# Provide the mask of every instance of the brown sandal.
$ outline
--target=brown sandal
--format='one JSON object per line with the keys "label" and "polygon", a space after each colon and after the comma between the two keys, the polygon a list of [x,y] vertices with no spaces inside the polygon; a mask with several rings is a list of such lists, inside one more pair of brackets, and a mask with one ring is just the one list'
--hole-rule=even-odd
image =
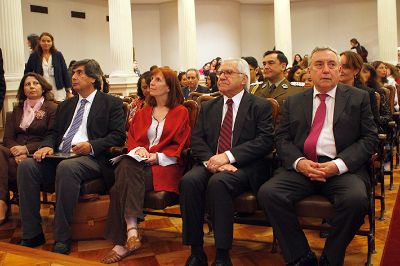
{"label": "brown sandal", "polygon": [[128,250],[124,255],[119,255],[118,253],[113,250],[110,251],[110,252],[101,259],[101,262],[105,264],[109,264],[114,263],[120,261],[131,254],[130,253]]}
{"label": "brown sandal", "polygon": [[127,239],[127,241],[125,247],[128,251],[128,252],[132,252],[138,249],[142,246],[141,240],[142,238],[141,233],[138,228],[139,227],[132,227],[127,230],[128,233],[131,230],[135,229],[137,232],[137,236],[133,236]]}

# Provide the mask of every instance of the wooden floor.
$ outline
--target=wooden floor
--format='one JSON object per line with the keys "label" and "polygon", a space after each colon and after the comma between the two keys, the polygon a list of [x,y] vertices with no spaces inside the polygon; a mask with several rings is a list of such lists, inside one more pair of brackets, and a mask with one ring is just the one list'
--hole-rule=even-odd
{"label": "wooden floor", "polygon": [[[122,261],[117,265],[183,265],[190,252],[189,248],[182,245],[181,240],[181,234],[182,224],[179,218],[167,218],[152,216],[147,216],[145,222],[140,225],[144,228],[144,245],[138,252]],[[43,205],[41,212],[43,219],[43,226],[47,241],[42,247],[36,248],[43,251],[38,253],[30,252],[23,256],[24,252],[13,245],[7,245],[7,250],[0,245],[0,265],[48,265],[56,263],[52,265],[94,265],[112,248],[112,244],[107,240],[85,241],[75,242],[69,258],[79,258],[89,261],[85,264],[81,261],[67,262],[68,258],[48,252],[53,244],[51,223],[53,218],[53,208]],[[253,265],[285,265],[280,253],[274,254],[270,252],[272,240],[272,229],[266,227],[242,225],[235,225],[235,238],[233,248],[231,252],[233,264],[237,266],[242,265],[248,266]],[[373,265],[379,265],[396,196],[399,186],[400,172],[396,171],[395,180],[395,186],[393,191],[386,190],[387,194],[387,209],[384,221],[376,220],[376,247],[377,253],[373,255]],[[366,259],[367,247],[366,237],[356,236],[348,248],[344,265],[363,265]],[[5,242],[16,243],[20,238],[21,232],[17,206],[12,206],[12,218],[8,223],[0,227],[0,241]],[[325,240],[320,238],[318,232],[308,231],[306,233],[313,250],[320,256]],[[215,255],[212,236],[205,236],[205,247],[210,263],[213,261]],[[175,212],[180,211],[176,206],[169,210]],[[377,210],[379,210],[379,203],[377,202]]]}

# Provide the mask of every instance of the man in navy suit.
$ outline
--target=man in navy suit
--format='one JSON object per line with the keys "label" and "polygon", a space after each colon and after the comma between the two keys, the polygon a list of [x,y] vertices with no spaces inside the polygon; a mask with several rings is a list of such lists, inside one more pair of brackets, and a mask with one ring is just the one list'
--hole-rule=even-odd
{"label": "man in navy suit", "polygon": [[225,60],[217,72],[219,77],[218,86],[222,95],[202,104],[197,122],[192,134],[191,143],[192,154],[197,163],[182,179],[180,185],[180,203],[183,222],[183,243],[191,246],[192,252],[185,265],[190,266],[207,265],[207,258],[203,248],[203,227],[205,207],[207,198],[207,209],[214,227],[215,244],[217,252],[213,266],[232,265],[229,254],[233,239],[233,200],[243,192],[251,190],[256,194],[258,189],[268,178],[266,165],[264,157],[272,151],[273,141],[272,108],[270,103],[264,99],[248,93],[250,76],[248,63],[242,59],[233,60]]}
{"label": "man in navy suit", "polygon": [[277,152],[284,165],[275,172],[273,177],[262,186],[258,193],[258,200],[274,229],[287,265],[308,266],[318,265],[317,258],[310,248],[296,216],[295,203],[310,195],[320,194],[328,198],[336,210],[336,214],[330,222],[332,228],[326,241],[319,265],[343,265],[346,248],[363,222],[369,208],[368,191],[370,185],[368,171],[369,161],[377,145],[377,130],[370,107],[368,92],[339,83],[340,58],[336,51],[328,47],[316,48],[310,56],[309,72],[315,85],[313,89],[288,97],[283,107],[279,128],[276,133]]}
{"label": "man in navy suit", "polygon": [[[54,128],[41,144],[41,148],[33,154],[33,158],[25,160],[19,165],[17,174],[18,188],[20,195],[20,211],[22,226],[22,238],[21,245],[31,247],[39,246],[45,242],[41,226],[40,212],[40,187],[44,184],[55,184],[55,191],[57,196],[54,221],[54,243],[53,251],[59,253],[69,253],[71,246],[71,230],[70,225],[75,207],[78,201],[80,186],[83,181],[101,176],[110,158],[105,152],[107,148],[124,144],[126,137],[124,122],[125,122],[122,102],[119,98],[105,94],[100,91],[102,71],[98,63],[93,59],[80,60],[74,64],[72,78],[73,88],[79,94],[59,104],[57,111]],[[64,160],[50,159],[45,157],[51,155],[56,151],[72,152],[81,156]]]}
{"label": "man in navy suit", "polygon": [[188,86],[184,88],[182,88],[182,91],[184,95],[184,100],[188,99],[190,93],[193,92],[208,93],[210,92],[209,89],[199,84],[200,75],[198,70],[194,68],[191,68],[186,71],[187,82]]}

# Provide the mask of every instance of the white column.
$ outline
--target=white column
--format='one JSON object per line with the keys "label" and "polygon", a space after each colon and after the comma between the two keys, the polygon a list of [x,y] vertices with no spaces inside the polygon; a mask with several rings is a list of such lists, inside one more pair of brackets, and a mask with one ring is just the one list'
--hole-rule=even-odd
{"label": "white column", "polygon": [[196,29],[195,6],[195,0],[178,0],[178,14],[179,36],[179,47],[180,69],[183,70],[194,67],[197,68],[197,46]]}
{"label": "white column", "polygon": [[0,46],[2,50],[4,64],[5,76],[7,87],[6,97],[4,103],[4,112],[12,110],[12,102],[15,101],[15,96],[25,67],[24,50],[24,42],[25,44],[23,33],[22,14],[21,1],[11,0],[0,0]]}
{"label": "white column", "polygon": [[109,10],[110,43],[111,57],[111,72],[109,77],[110,89],[111,92],[118,92],[126,95],[133,92],[128,90],[133,88],[133,86],[138,81],[133,72],[133,50],[132,29],[131,6],[130,0],[108,0]]}
{"label": "white column", "polygon": [[275,36],[275,46],[276,50],[280,50],[285,54],[288,59],[290,66],[292,63],[292,47],[291,24],[290,0],[274,0],[274,14]]}
{"label": "white column", "polygon": [[379,51],[379,55],[378,60],[390,63],[396,65],[397,63],[397,23],[396,4],[396,0],[377,0],[377,7],[378,29]]}

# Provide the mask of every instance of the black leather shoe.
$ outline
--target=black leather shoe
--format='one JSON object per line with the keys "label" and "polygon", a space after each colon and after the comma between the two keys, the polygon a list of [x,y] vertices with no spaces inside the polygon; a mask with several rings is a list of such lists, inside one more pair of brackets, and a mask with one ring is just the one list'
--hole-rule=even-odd
{"label": "black leather shoe", "polygon": [[187,260],[185,264],[185,266],[206,266],[208,265],[208,261],[207,256],[204,255],[204,257],[200,258],[193,255],[190,255]]}
{"label": "black leather shoe", "polygon": [[55,242],[53,248],[53,252],[62,254],[66,254],[70,253],[72,244],[72,241],[70,240],[68,240],[64,242],[60,241],[61,242]]}
{"label": "black leather shoe", "polygon": [[32,238],[28,239],[21,239],[21,242],[20,240],[19,245],[27,247],[31,247],[32,248],[37,247],[44,244],[46,242],[45,239],[43,232],[40,233],[40,234]]}
{"label": "black leather shoe", "polygon": [[286,264],[288,265],[286,266],[318,266],[318,261],[316,257],[315,253],[310,250],[307,254],[294,262]]}
{"label": "black leather shoe", "polygon": [[230,258],[229,258],[225,260],[217,259],[212,263],[212,266],[231,266],[233,265]]}
{"label": "black leather shoe", "polygon": [[319,265],[322,266],[330,266],[329,262],[325,254],[322,254],[320,258]]}

